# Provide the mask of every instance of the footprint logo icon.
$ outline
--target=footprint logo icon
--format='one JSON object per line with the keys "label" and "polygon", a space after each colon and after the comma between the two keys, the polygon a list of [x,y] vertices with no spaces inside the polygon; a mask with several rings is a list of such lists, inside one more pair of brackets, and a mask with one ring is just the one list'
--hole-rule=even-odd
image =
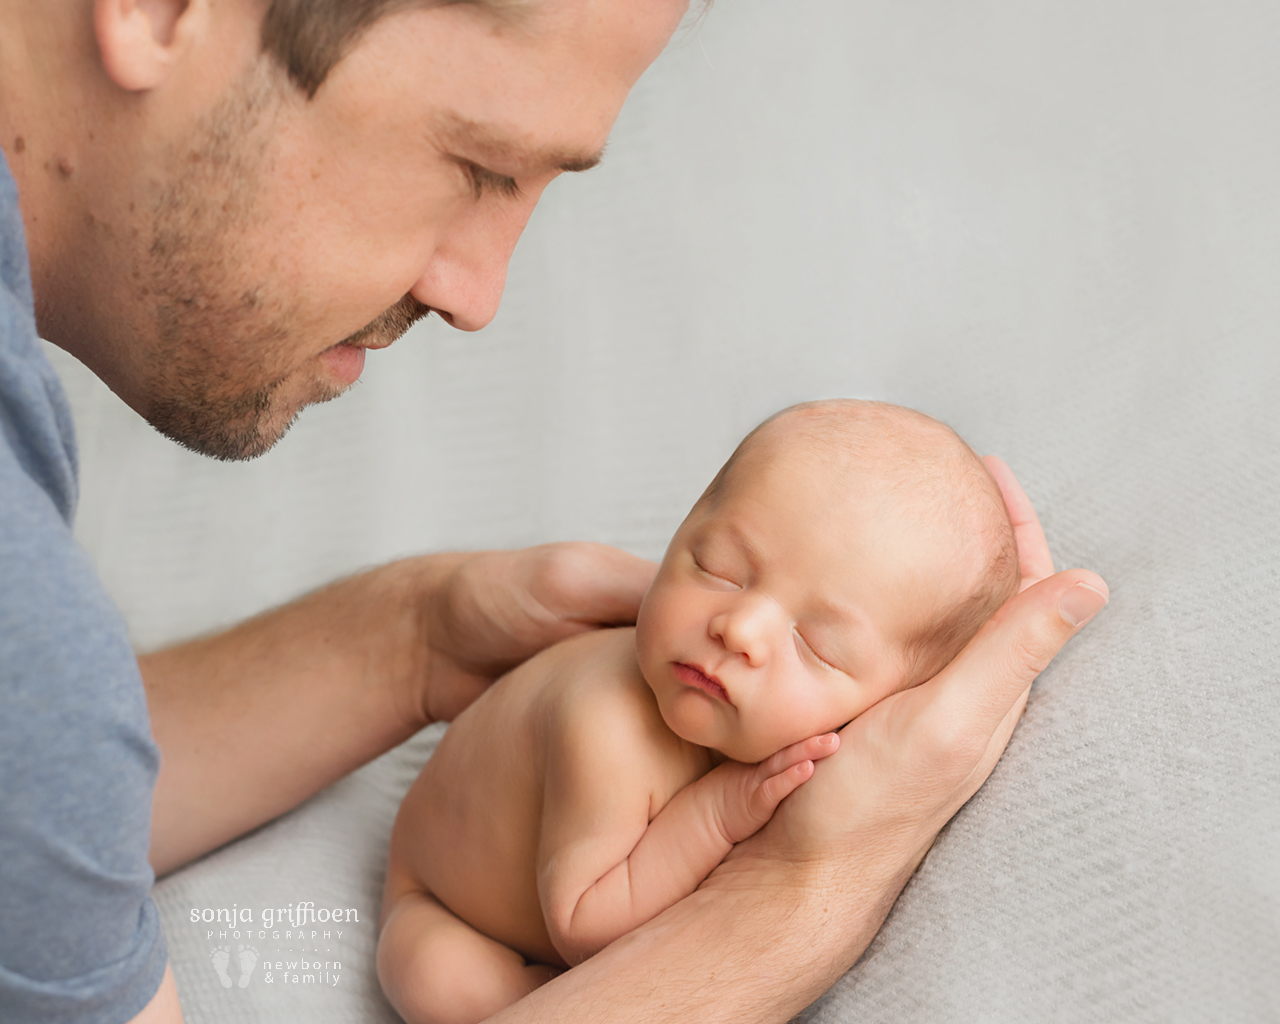
{"label": "footprint logo icon", "polygon": [[[258,960],[258,950],[252,946],[238,945],[238,957],[241,973],[238,983],[242,989],[247,987]],[[225,984],[229,986],[230,982],[229,977]]]}
{"label": "footprint logo icon", "polygon": [[230,959],[230,946],[219,946],[212,950],[210,956],[212,965],[218,976],[223,987],[230,988],[233,983],[228,971],[228,966]]}

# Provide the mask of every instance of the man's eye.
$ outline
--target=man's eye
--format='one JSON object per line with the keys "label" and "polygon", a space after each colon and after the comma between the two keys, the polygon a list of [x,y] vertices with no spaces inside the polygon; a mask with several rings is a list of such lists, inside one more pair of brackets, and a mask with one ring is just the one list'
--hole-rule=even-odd
{"label": "man's eye", "polygon": [[520,193],[519,185],[512,177],[498,174],[472,162],[466,160],[463,165],[470,181],[475,198],[479,199],[487,193],[496,193],[508,198],[517,197]]}

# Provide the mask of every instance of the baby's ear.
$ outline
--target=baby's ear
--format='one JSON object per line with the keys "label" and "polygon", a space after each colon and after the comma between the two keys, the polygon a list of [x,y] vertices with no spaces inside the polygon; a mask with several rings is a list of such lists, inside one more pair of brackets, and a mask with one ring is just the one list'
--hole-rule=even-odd
{"label": "baby's ear", "polygon": [[937,671],[927,664],[930,645],[921,638],[917,638],[904,646],[899,657],[898,671],[889,694],[897,693],[916,685]]}

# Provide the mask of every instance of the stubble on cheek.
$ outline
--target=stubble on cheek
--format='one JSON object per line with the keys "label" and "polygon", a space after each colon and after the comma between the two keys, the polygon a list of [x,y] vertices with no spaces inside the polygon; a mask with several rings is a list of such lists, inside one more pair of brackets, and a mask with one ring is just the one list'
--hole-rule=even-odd
{"label": "stubble on cheek", "polygon": [[[301,335],[314,323],[296,301],[284,300],[279,269],[253,252],[248,242],[253,226],[272,220],[271,199],[264,183],[271,179],[272,144],[281,112],[300,97],[270,58],[264,58],[238,82],[171,156],[171,178],[156,194],[145,274],[150,283],[150,316],[157,343],[146,418],[161,433],[197,452],[224,460],[248,460],[266,452],[283,437],[304,407],[336,398],[346,389],[332,382],[318,361],[314,343]],[[431,310],[408,293],[364,327],[338,343],[376,347],[392,343]],[[255,259],[268,268],[254,272]]]}
{"label": "stubble on cheek", "polygon": [[224,460],[248,459],[262,454],[285,434],[303,405],[334,398],[340,391],[306,368],[287,365],[296,312],[271,294],[271,282],[252,277],[253,255],[246,243],[249,227],[266,216],[263,181],[270,168],[269,149],[274,119],[283,101],[279,90],[289,86],[267,58],[258,62],[194,128],[191,136],[170,155],[170,180],[158,191],[153,207],[151,243],[145,260],[156,345],[147,418],[157,430],[190,449]]}

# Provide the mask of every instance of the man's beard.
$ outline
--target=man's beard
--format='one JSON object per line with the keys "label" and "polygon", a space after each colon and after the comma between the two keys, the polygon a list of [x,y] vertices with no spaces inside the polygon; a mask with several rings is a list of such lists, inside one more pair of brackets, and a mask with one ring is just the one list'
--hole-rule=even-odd
{"label": "man's beard", "polygon": [[[183,373],[180,366],[178,375],[171,375],[163,394],[154,401],[147,418],[153,427],[169,438],[194,451],[224,461],[250,460],[267,452],[289,431],[304,406],[330,401],[345,392],[344,388],[324,385],[306,404],[293,408],[281,407],[280,388],[287,378],[282,377],[266,385],[230,394],[212,394],[206,368],[192,368]],[[409,294],[358,331],[344,339],[342,344],[381,347],[401,337],[415,323],[432,310]]]}
{"label": "man's beard", "polygon": [[[302,316],[271,295],[268,287],[244,282],[237,244],[248,224],[261,214],[261,182],[273,128],[273,116],[295,91],[270,58],[264,58],[224,97],[180,148],[182,169],[157,197],[152,238],[144,271],[154,297],[154,314],[160,345],[146,417],[154,428],[189,449],[222,460],[249,460],[266,452],[288,431],[304,406],[334,399],[345,390],[319,379],[303,379],[316,361],[297,366],[282,366],[280,358]],[[431,310],[408,293],[378,317],[340,342],[360,347],[389,345]],[[285,384],[308,385],[303,399],[286,394]]]}

